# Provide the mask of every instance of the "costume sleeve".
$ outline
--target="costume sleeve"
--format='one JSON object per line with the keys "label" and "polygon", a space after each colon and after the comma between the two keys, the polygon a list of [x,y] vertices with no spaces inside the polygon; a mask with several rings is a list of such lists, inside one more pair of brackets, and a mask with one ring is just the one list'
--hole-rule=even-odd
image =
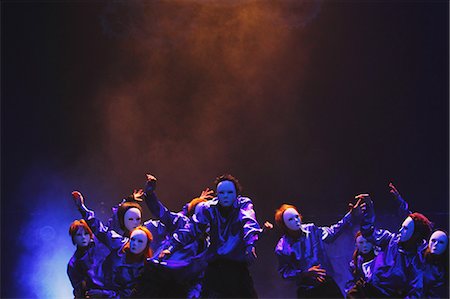
{"label": "costume sleeve", "polygon": [[[87,223],[98,240],[111,250],[119,248],[126,242],[126,238],[114,231],[105,226],[102,221],[101,221],[95,217],[91,217],[86,220]],[[90,215],[93,216],[94,214]]]}
{"label": "costume sleeve", "polygon": [[341,233],[343,228],[349,224],[352,218],[351,214],[349,211],[344,217],[335,224],[332,225],[328,227],[319,227],[319,231],[321,232],[321,238],[324,242],[329,243],[333,242]]}
{"label": "costume sleeve", "polygon": [[187,217],[178,213],[171,212],[167,207],[163,205],[158,198],[155,192],[148,192],[145,197],[145,201],[151,213],[157,217],[164,225],[168,232],[173,232],[179,227],[183,227],[188,221]]}
{"label": "costume sleeve", "polygon": [[206,231],[208,227],[211,220],[211,216],[207,207],[206,206],[202,206],[199,212],[193,215],[192,221],[185,222],[183,225],[179,225],[172,235],[168,241],[169,246],[168,249],[172,252],[181,248],[192,242]]}
{"label": "costume sleeve", "polygon": [[396,198],[398,202],[399,206],[398,207],[398,214],[401,219],[404,219],[410,215],[411,213],[409,206],[406,200],[404,200],[399,194]]}
{"label": "costume sleeve", "polygon": [[144,197],[146,204],[150,211],[156,218],[160,219],[162,218],[164,213],[169,210],[159,201],[159,200],[155,192],[146,192],[145,196]]}
{"label": "costume sleeve", "polygon": [[262,233],[262,229],[256,219],[256,216],[253,207],[253,203],[249,198],[245,198],[245,199],[240,207],[240,220],[243,226],[243,230],[244,234],[243,238],[247,245],[248,246],[254,246],[254,244],[258,239],[259,234]]}
{"label": "costume sleeve", "polygon": [[292,280],[297,280],[299,276],[303,271],[294,265],[293,260],[293,253],[287,248],[283,248],[287,246],[283,237],[278,243],[275,251],[278,261],[278,271],[283,279]]}

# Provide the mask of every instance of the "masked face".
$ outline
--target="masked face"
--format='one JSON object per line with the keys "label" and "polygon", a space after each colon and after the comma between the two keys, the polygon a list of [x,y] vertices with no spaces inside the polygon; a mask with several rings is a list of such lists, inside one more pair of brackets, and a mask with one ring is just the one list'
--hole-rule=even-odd
{"label": "masked face", "polygon": [[143,231],[139,229],[132,232],[130,238],[130,252],[134,254],[138,254],[142,253],[145,249],[147,245],[148,241],[147,236],[144,231]]}
{"label": "masked face", "polygon": [[132,231],[141,224],[141,213],[139,209],[135,208],[131,208],[127,210],[124,215],[124,224],[126,228],[130,231]]}
{"label": "masked face", "polygon": [[88,232],[86,232],[84,228],[80,227],[75,234],[73,238],[74,243],[79,247],[84,247],[88,246],[89,243],[91,238]]}
{"label": "masked face", "polygon": [[448,237],[444,232],[440,231],[435,231],[431,236],[429,242],[429,248],[431,253],[434,254],[439,255],[443,253],[446,249],[448,242]]}
{"label": "masked face", "polygon": [[301,221],[299,213],[294,209],[293,208],[289,208],[285,210],[283,214],[283,220],[287,228],[293,231],[297,231],[300,230],[301,226]]}
{"label": "masked face", "polygon": [[372,250],[373,246],[370,242],[369,242],[362,236],[357,236],[355,244],[356,248],[360,253],[365,254],[369,253]]}
{"label": "masked face", "polygon": [[237,195],[236,193],[236,189],[233,182],[229,181],[221,181],[217,186],[217,195],[219,202],[220,205],[224,207],[229,207],[233,204],[236,199]]}
{"label": "masked face", "polygon": [[414,232],[414,221],[411,217],[407,217],[404,221],[400,229],[400,241],[403,242],[408,241],[412,236]]}

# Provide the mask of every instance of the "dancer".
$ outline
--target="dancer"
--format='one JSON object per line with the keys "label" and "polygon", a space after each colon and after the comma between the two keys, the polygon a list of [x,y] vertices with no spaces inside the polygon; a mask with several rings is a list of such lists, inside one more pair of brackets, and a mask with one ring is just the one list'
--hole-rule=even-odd
{"label": "dancer", "polygon": [[347,293],[356,283],[357,281],[361,281],[366,282],[371,277],[373,269],[373,264],[376,253],[374,246],[362,236],[362,232],[358,231],[355,236],[355,249],[353,254],[352,259],[349,264],[349,269],[353,279],[347,282],[345,289]]}
{"label": "dancer", "polygon": [[377,246],[381,249],[374,262],[373,273],[369,280],[365,283],[357,282],[355,286],[348,291],[348,298],[384,297],[405,298],[422,298],[423,294],[423,271],[422,252],[426,246],[426,240],[430,234],[431,230],[431,222],[423,215],[419,213],[412,213],[404,220],[398,233],[392,233],[386,230],[379,229],[375,231],[373,221],[374,219],[373,204],[369,196],[365,196],[366,208],[361,226],[362,235],[370,242]]}
{"label": "dancer", "polygon": [[82,219],[80,220],[75,220],[70,226],[69,231],[73,244],[76,245],[76,250],[69,262],[67,268],[67,273],[73,288],[73,293],[75,298],[86,298],[86,291],[97,288],[103,287],[103,285],[100,268],[105,257],[104,252],[97,247],[93,239],[93,234],[86,221]]}
{"label": "dancer", "polygon": [[[104,274],[104,278],[105,284],[103,289],[91,289],[86,294],[91,298],[95,298],[100,297],[105,298],[127,298],[134,297],[135,290],[140,282],[139,278],[142,275],[145,262],[152,257],[152,251],[150,247],[153,237],[149,230],[142,226],[138,226],[131,232],[130,237],[124,244],[118,242],[109,244],[111,252],[109,256],[104,261],[102,269]],[[102,234],[102,232],[97,233]]]}
{"label": "dancer", "polygon": [[180,229],[175,232],[174,237],[170,239],[170,246],[159,255],[162,259],[201,236],[209,229],[210,243],[207,252],[206,258],[208,265],[205,272],[204,286],[201,297],[210,298],[256,298],[257,294],[249,271],[248,266],[256,260],[255,244],[262,230],[257,222],[251,199],[240,195],[240,185],[237,179],[231,175],[227,174],[217,177],[214,183],[216,190],[217,197],[203,203],[189,224],[188,229]]}
{"label": "dancer", "polygon": [[[206,234],[196,239],[169,255],[162,262],[157,258],[163,248],[155,252],[156,258],[151,259],[146,268],[142,280],[146,282],[145,287],[139,291],[140,295],[145,297],[168,298],[200,298],[201,286],[200,279],[207,264],[205,258],[206,250],[209,244],[209,237]],[[211,191],[207,189],[202,192],[201,196],[190,201],[183,209],[183,211],[177,213],[169,211],[159,200],[155,193],[156,185],[156,178],[148,173],[145,188],[145,194],[144,199],[153,215],[161,221],[165,226],[169,235],[179,229],[183,229],[187,226],[199,205],[211,197]]]}
{"label": "dancer", "polygon": [[279,264],[278,271],[284,279],[295,281],[297,285],[297,298],[315,298],[319,297],[330,298],[343,298],[341,291],[333,278],[333,273],[332,268],[325,251],[324,244],[333,242],[340,234],[343,228],[348,225],[359,210],[359,200],[344,217],[337,223],[328,227],[319,227],[312,223],[302,224],[302,217],[295,206],[287,204],[283,204],[276,211],[275,216],[275,220],[278,226],[283,230],[284,234],[279,241],[275,249]]}
{"label": "dancer", "polygon": [[436,230],[430,237],[427,249],[425,250],[424,257],[425,264],[424,277],[424,298],[449,298],[448,271],[448,237],[447,233],[441,230]]}
{"label": "dancer", "polygon": [[117,220],[121,233],[106,226],[100,220],[95,217],[95,212],[86,207],[83,195],[78,191],[72,191],[72,197],[75,204],[82,216],[86,221],[96,237],[98,230],[99,241],[109,246],[116,243],[125,243],[128,239],[132,231],[141,224],[149,230],[153,237],[153,241],[151,244],[151,248],[154,252],[160,246],[167,236],[167,231],[164,225],[160,221],[151,219],[146,221],[142,224],[142,207],[136,202],[131,201],[127,201],[119,205],[117,211]]}

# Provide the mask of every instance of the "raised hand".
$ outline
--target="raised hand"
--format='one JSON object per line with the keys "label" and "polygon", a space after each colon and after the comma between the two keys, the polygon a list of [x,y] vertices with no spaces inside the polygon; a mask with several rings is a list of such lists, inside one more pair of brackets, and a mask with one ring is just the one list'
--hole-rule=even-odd
{"label": "raised hand", "polygon": [[84,199],[80,191],[74,191],[70,194],[72,194],[72,198],[76,206],[79,207],[84,206]]}
{"label": "raised hand", "polygon": [[213,198],[214,196],[214,191],[208,188],[207,188],[201,192],[200,198],[202,198],[208,200]]}
{"label": "raised hand", "polygon": [[155,191],[156,187],[157,180],[155,176],[152,175],[147,173],[146,176],[147,180],[145,186],[145,191],[146,193],[150,193]]}
{"label": "raised hand", "polygon": [[263,226],[263,230],[265,231],[268,230],[272,230],[274,226],[273,225],[271,222],[267,221],[266,220]]}
{"label": "raised hand", "polygon": [[391,193],[398,198],[398,197],[402,197],[401,196],[399,192],[396,188],[392,182],[390,182],[389,185],[389,192]]}
{"label": "raised hand", "polygon": [[141,198],[144,196],[144,192],[143,189],[138,189],[140,190],[134,189],[132,195],[133,199],[136,201],[140,201],[144,200]]}

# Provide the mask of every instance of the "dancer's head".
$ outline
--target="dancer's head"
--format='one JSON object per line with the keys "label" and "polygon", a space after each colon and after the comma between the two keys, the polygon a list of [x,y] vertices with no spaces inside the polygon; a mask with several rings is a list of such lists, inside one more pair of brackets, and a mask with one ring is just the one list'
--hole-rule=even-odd
{"label": "dancer's head", "polygon": [[363,237],[361,232],[359,231],[358,231],[355,236],[355,248],[358,252],[359,253],[363,254],[367,254],[373,251],[373,244],[369,242],[366,238]]}
{"label": "dancer's head", "polygon": [[436,255],[440,255],[446,253],[448,250],[448,237],[447,233],[441,230],[435,230],[431,235],[429,239],[428,245],[428,249],[430,253]]}
{"label": "dancer's head", "polygon": [[423,240],[427,240],[431,232],[431,223],[425,215],[416,212],[409,215],[404,221],[400,229],[400,241],[402,242],[419,243]]}
{"label": "dancer's head", "polygon": [[217,177],[214,183],[216,190],[217,197],[220,205],[224,207],[228,207],[232,206],[238,195],[240,195],[241,189],[239,182],[236,178],[229,174],[225,174]]}
{"label": "dancer's head", "polygon": [[301,230],[302,217],[295,206],[287,204],[283,204],[276,210],[275,215],[275,221],[280,228],[285,232],[292,232]]}
{"label": "dancer's head", "polygon": [[72,242],[72,243],[78,247],[85,247],[89,245],[89,243],[93,237],[93,234],[91,230],[85,220],[81,219],[82,220],[75,220],[75,221],[71,223],[69,230],[69,235],[71,236]]}
{"label": "dancer's head", "polygon": [[150,231],[146,227],[142,226],[138,226],[130,233],[130,238],[123,248],[123,251],[131,254],[138,255],[142,254],[147,258],[152,257],[152,251],[150,247],[153,237]]}
{"label": "dancer's head", "polygon": [[141,224],[142,216],[142,208],[138,203],[134,202],[125,202],[119,206],[117,212],[118,219],[122,230],[130,232]]}

